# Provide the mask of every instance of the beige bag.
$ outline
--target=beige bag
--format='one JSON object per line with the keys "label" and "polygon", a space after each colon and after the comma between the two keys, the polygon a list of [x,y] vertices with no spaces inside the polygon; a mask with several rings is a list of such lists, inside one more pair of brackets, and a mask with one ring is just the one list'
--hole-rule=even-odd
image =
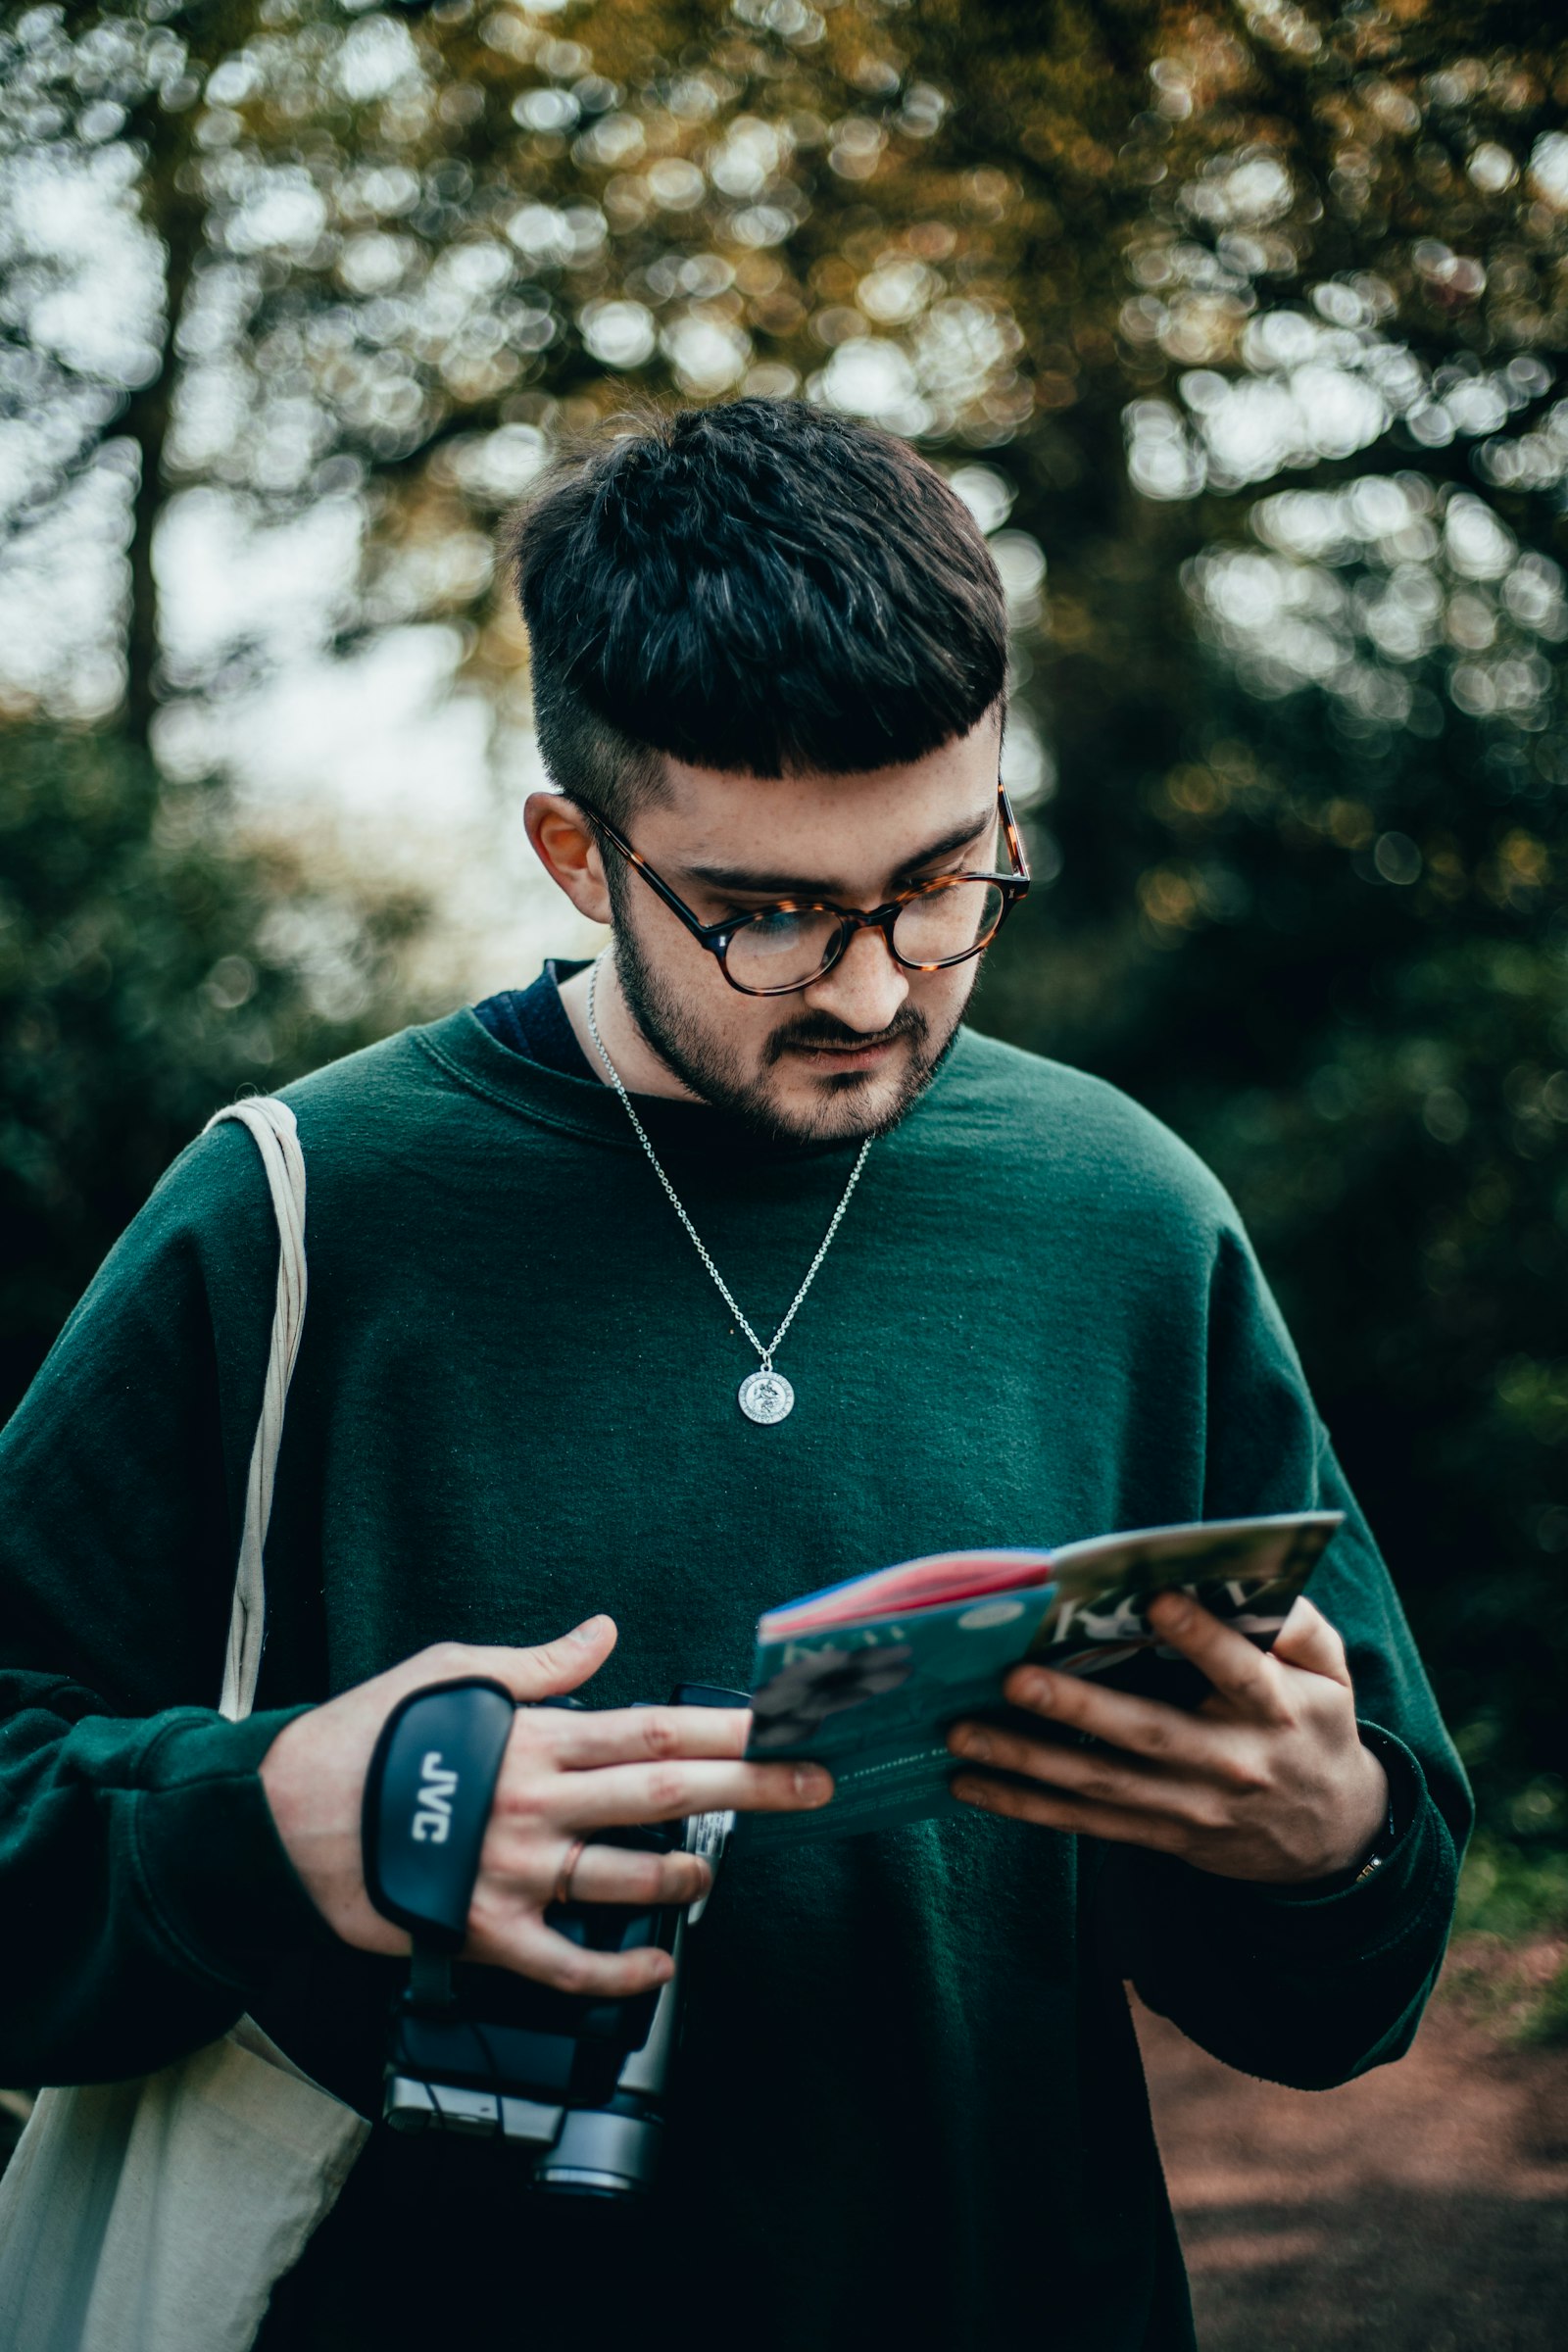
{"label": "beige bag", "polygon": [[[108,2084],[43,2090],[0,2184],[0,2345],[8,2352],[244,2352],[254,2341],[275,2281],[295,2263],[332,2205],[368,2132],[369,2124],[297,2069],[246,2016],[227,2034],[149,2077]],[[263,1557],[287,1392],[298,1351],[306,1301],[305,1169],[292,1111],[273,1098],[255,1098],[223,1108],[209,1125],[233,1117],[247,1126],[263,1155],[281,1242],[275,1308],[263,1406],[251,1460],[220,1709],[236,1721],[252,1710],[259,1672],[266,1608]]]}

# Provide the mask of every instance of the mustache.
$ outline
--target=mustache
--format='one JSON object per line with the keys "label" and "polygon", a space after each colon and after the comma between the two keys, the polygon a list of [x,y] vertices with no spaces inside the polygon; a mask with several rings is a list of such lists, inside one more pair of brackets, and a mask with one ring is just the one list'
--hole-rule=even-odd
{"label": "mustache", "polygon": [[876,1033],[860,1033],[829,1018],[808,1015],[784,1025],[770,1037],[764,1052],[764,1061],[771,1066],[790,1052],[814,1049],[864,1050],[905,1038],[917,1042],[928,1036],[928,1023],[924,1014],[907,1004],[885,1029]]}

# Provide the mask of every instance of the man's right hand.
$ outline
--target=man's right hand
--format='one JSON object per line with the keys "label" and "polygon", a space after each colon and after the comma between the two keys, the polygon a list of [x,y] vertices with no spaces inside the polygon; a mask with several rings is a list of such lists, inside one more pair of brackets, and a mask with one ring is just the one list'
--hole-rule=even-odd
{"label": "man's right hand", "polygon": [[[816,1766],[742,1763],[750,1726],[749,1710],[658,1706],[590,1711],[519,1706],[498,1782],[469,1912],[465,1959],[509,1969],[565,1991],[616,1997],[645,1991],[673,1973],[669,1955],[651,1947],[614,1955],[584,1951],[545,1925],[544,1916],[574,1843],[608,1827],[666,1822],[704,1811],[809,1809],[828,1801],[833,1782]],[[600,1615],[551,1643],[528,1649],[439,1643],[290,1722],[274,1740],[261,1764],[261,1778],[282,1843],[318,1911],[345,1941],[368,1952],[406,1953],[411,1938],[371,1907],[362,1876],[361,1818],[366,1774],[383,1723],[399,1700],[429,1685],[476,1675],[496,1680],[524,1702],[573,1691],[602,1666],[618,1638],[612,1620]],[[689,1904],[710,1885],[710,1867],[689,1853],[660,1855],[587,1842],[570,1878],[573,1901]]]}

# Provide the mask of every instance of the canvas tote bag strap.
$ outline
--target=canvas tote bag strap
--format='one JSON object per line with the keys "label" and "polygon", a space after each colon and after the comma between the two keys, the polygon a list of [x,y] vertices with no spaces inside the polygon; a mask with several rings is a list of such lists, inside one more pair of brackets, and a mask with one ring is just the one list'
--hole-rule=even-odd
{"label": "canvas tote bag strap", "polygon": [[278,1229],[279,1251],[273,1323],[262,1403],[250,1463],[220,1708],[221,1715],[236,1721],[252,1712],[259,1676],[266,1618],[264,1548],[269,1524],[288,1389],[298,1354],[306,1307],[306,1170],[293,1110],[275,1097],[253,1097],[222,1107],[207,1123],[204,1134],[222,1121],[237,1120],[252,1133],[266,1171]]}

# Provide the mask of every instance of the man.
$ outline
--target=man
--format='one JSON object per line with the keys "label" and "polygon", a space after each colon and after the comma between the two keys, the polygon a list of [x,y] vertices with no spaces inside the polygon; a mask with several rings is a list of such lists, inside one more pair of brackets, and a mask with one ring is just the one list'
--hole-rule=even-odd
{"label": "man", "polygon": [[1042,1719],[1039,1739],[954,1730],[958,1817],[769,1856],[737,1843],[698,1936],[662,2182],[642,2217],[528,2198],[504,2148],[377,2133],[263,2329],[268,2345],[380,2347],[433,2335],[582,2347],[739,2333],[754,2347],[1156,2347],[1193,2340],[1122,1980],[1233,2065],[1300,2084],[1332,2083],[1405,2048],[1442,1955],[1468,1798],[1389,1585],[1231,1201],[1181,1144],[1112,1088],[960,1026],[985,947],[1025,882],[998,774],[1006,652],[1004,604],[983,540],[938,474],[896,441],[796,405],[745,401],[623,434],[547,484],[514,534],[549,790],[526,810],[538,855],[579,910],[613,927],[613,954],[396,1038],[290,1087],[310,1176],[311,1302],[269,1536],[270,1636],[257,1716],[237,1727],[211,1715],[276,1263],[265,1186],[248,1139],[223,1126],[182,1154],[74,1314],[5,1439],[7,1918],[0,2060],[12,2080],[93,2079],[156,2065],[252,2011],[301,2066],[375,2114],[386,2006],[404,1940],[367,1901],[357,1833],[366,1760],[396,1697],[459,1670],[499,1673],[522,1700],[575,1689],[600,1712],[519,1709],[473,1899],[469,1956],[575,1990],[629,1991],[659,1980],[660,1954],[584,1962],[543,1919],[564,1878],[583,1901],[691,1898],[705,1872],[593,1844],[605,1825],[831,1801],[825,1775],[742,1762],[744,1712],[631,1707],[681,1680],[744,1683],[759,1610],[828,1581],[941,1547],[1046,1543],[1161,1522],[1330,1505],[1348,1518],[1271,1658],[1173,1597],[1160,1627],[1213,1684],[1196,1716],[1022,1673],[1010,1695]]}

